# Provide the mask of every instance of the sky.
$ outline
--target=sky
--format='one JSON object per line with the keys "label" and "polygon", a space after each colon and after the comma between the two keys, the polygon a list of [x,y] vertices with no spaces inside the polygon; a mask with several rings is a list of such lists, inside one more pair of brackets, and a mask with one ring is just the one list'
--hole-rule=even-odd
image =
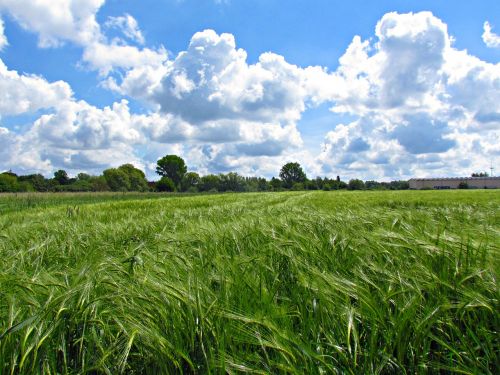
{"label": "sky", "polygon": [[48,177],[61,168],[73,176],[80,172],[99,174],[105,169],[129,162],[145,171],[149,179],[155,179],[156,160],[169,153],[183,156],[190,170],[202,174],[236,172],[246,176],[276,177],[285,162],[299,162],[310,178],[322,176],[384,181],[414,177],[467,176],[475,172],[500,172],[500,1],[384,0],[376,1],[288,0],[0,0],[0,170],[11,170],[18,174],[41,173]]}

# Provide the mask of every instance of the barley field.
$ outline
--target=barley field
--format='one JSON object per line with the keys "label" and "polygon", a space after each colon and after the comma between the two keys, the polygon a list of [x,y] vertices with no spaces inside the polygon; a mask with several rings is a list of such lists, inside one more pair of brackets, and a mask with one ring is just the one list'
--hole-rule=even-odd
{"label": "barley field", "polygon": [[0,374],[241,374],[417,374],[434,373],[499,374],[499,294],[497,282],[500,258],[500,191],[302,192],[195,195],[52,194],[0,196]]}

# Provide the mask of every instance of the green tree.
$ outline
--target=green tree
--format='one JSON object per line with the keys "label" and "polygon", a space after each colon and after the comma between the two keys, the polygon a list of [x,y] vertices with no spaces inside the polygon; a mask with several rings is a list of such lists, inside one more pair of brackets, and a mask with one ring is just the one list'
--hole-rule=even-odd
{"label": "green tree", "polygon": [[163,176],[156,184],[156,189],[161,192],[175,192],[176,190],[176,186],[172,179],[166,176]]}
{"label": "green tree", "polygon": [[273,191],[278,191],[282,189],[282,181],[279,179],[275,177],[272,177],[271,181],[269,183],[270,186]]}
{"label": "green tree", "polygon": [[127,173],[122,170],[115,168],[109,168],[111,169],[103,170],[103,174],[107,184],[112,191],[130,191],[130,181]]}
{"label": "green tree", "polygon": [[91,176],[90,178],[91,190],[95,192],[107,191],[111,190],[104,176]]}
{"label": "green tree", "polygon": [[61,185],[67,185],[69,182],[69,178],[67,172],[64,170],[57,170],[54,174],[54,180]]}
{"label": "green tree", "polygon": [[35,191],[42,192],[51,191],[52,187],[50,183],[43,175],[39,174],[33,174],[29,175],[19,176],[18,179],[21,183],[26,183],[30,185],[34,188]]}
{"label": "green tree", "polygon": [[303,170],[299,163],[293,162],[289,162],[284,165],[281,169],[279,175],[282,181],[283,181],[283,185],[287,188],[291,188],[295,183],[304,183],[307,179],[306,175]]}
{"label": "green tree", "polygon": [[200,177],[198,173],[192,172],[187,172],[183,177],[181,183],[181,190],[184,191],[197,191],[200,180]]}
{"label": "green tree", "polygon": [[348,184],[348,189],[351,190],[363,190],[365,189],[365,185],[363,181],[359,179],[351,179]]}
{"label": "green tree", "polygon": [[19,190],[19,186],[18,184],[17,177],[7,173],[3,173],[1,174],[0,175],[0,192],[15,192]]}
{"label": "green tree", "polygon": [[199,186],[199,190],[202,191],[218,191],[220,186],[220,177],[216,175],[211,174],[201,177]]}
{"label": "green tree", "polygon": [[90,174],[84,173],[78,173],[77,178],[77,180],[82,181],[88,181],[90,180],[92,176],[88,175]]}
{"label": "green tree", "polygon": [[139,169],[135,168],[132,164],[124,164],[117,168],[126,174],[128,178],[129,182],[129,191],[146,191],[149,189],[147,181],[144,172]]}
{"label": "green tree", "polygon": [[241,176],[234,172],[230,172],[226,174],[219,174],[220,181],[219,190],[222,191],[229,191],[240,192],[245,190],[245,179]]}
{"label": "green tree", "polygon": [[156,173],[162,176],[168,177],[175,183],[176,187],[180,186],[180,183],[184,175],[187,171],[186,165],[183,159],[176,155],[167,155],[157,161]]}

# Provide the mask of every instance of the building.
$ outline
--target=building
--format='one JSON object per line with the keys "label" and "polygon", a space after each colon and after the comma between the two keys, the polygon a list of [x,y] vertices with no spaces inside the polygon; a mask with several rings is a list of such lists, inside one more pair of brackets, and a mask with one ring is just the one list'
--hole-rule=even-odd
{"label": "building", "polygon": [[414,178],[409,180],[410,189],[455,189],[459,188],[459,185],[465,183],[468,189],[495,189],[500,188],[500,177],[459,177],[455,178]]}

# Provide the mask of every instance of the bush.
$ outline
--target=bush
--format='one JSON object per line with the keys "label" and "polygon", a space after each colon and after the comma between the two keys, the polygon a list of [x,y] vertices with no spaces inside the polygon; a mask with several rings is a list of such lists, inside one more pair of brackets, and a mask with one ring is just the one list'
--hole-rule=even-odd
{"label": "bush", "polygon": [[297,182],[293,184],[291,190],[295,191],[299,191],[304,190],[304,183]]}
{"label": "bush", "polygon": [[350,190],[363,190],[365,189],[365,185],[363,181],[358,179],[352,179],[349,181],[348,188]]}
{"label": "bush", "polygon": [[173,181],[173,180],[168,177],[164,176],[156,183],[156,187],[157,191],[164,192],[174,192],[176,191],[176,187],[174,182]]}

